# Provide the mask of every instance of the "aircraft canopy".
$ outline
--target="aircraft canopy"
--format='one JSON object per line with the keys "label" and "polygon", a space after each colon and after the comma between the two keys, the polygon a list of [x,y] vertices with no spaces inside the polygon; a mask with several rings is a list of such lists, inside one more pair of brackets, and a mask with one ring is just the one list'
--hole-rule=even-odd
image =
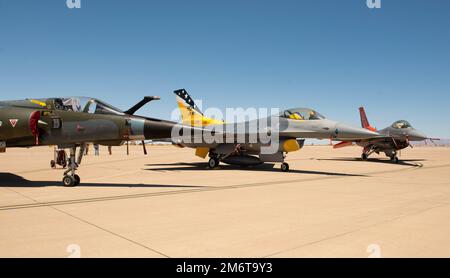
{"label": "aircraft canopy", "polygon": [[53,99],[54,109],[59,110],[71,111],[83,113],[98,114],[108,114],[123,115],[124,113],[123,111],[115,107],[104,102],[94,98],[82,97],[68,97],[64,98],[57,98]]}
{"label": "aircraft canopy", "polygon": [[295,108],[291,109],[288,109],[280,113],[280,117],[291,119],[300,120],[321,120],[326,119],[325,117],[316,111],[312,109],[306,108]]}
{"label": "aircraft canopy", "polygon": [[403,120],[399,120],[392,124],[392,127],[398,129],[403,129],[410,128],[412,127],[410,123],[407,121]]}

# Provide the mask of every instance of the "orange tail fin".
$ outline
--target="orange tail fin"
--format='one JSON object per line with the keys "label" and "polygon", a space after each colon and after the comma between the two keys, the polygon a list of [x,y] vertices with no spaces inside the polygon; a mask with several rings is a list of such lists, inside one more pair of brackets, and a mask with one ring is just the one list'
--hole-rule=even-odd
{"label": "orange tail fin", "polygon": [[359,110],[360,114],[361,124],[362,127],[371,131],[377,131],[377,129],[376,128],[371,126],[366,115],[364,107],[360,107]]}

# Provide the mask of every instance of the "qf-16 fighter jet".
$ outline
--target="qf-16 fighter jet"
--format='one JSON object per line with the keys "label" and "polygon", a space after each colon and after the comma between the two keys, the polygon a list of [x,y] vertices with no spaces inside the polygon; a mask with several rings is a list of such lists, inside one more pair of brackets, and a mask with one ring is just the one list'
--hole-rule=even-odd
{"label": "qf-16 fighter jet", "polygon": [[[289,171],[289,165],[284,161],[287,153],[297,151],[303,147],[305,138],[329,139],[338,140],[362,140],[368,138],[377,138],[378,133],[365,129],[353,127],[327,119],[315,110],[306,108],[296,108],[284,110],[280,114],[239,123],[226,123],[219,120],[206,117],[196,105],[185,89],[173,91],[175,92],[183,124],[211,130],[212,134],[216,135],[222,133],[226,137],[229,130],[235,132],[234,136],[230,136],[231,140],[224,140],[220,142],[209,142],[203,141],[193,142],[175,141],[174,143],[182,147],[196,148],[195,154],[202,158],[210,157],[208,164],[209,168],[216,168],[220,162],[243,166],[253,166],[268,162],[280,162],[282,171]],[[260,140],[261,134],[276,134],[276,138],[272,137],[270,142]],[[276,149],[272,149],[272,152],[262,152],[263,148],[267,148],[277,140]],[[248,139],[252,136],[257,139],[251,143]],[[256,127],[255,131],[248,127]],[[260,125],[261,121],[265,124]],[[239,137],[244,140],[240,141]]]}
{"label": "qf-16 fighter jet", "polygon": [[[76,171],[81,162],[87,143],[99,144],[109,146],[117,146],[130,140],[140,140],[166,138],[170,138],[172,128],[176,123],[157,119],[135,116],[134,113],[144,105],[153,100],[159,99],[159,97],[146,97],[127,111],[123,111],[95,98],[77,97],[33,99],[10,101],[0,101],[0,152],[5,152],[8,147],[29,147],[47,145],[55,145],[63,149],[70,149],[70,158],[68,162],[68,168],[64,173],[63,182],[65,186],[74,186],[80,184],[80,177],[76,175]],[[80,152],[76,158],[77,147]]]}
{"label": "qf-16 fighter jet", "polygon": [[384,153],[393,163],[398,163],[399,159],[397,155],[397,151],[407,148],[408,146],[413,147],[410,143],[411,141],[436,140],[440,139],[429,138],[422,132],[412,127],[412,125],[407,121],[403,120],[395,121],[392,125],[381,130],[378,130],[370,125],[363,106],[358,109],[360,112],[361,126],[366,129],[371,131],[378,132],[381,136],[378,138],[373,138],[358,140],[341,140],[344,141],[332,146],[335,148],[340,148],[353,145],[354,143],[364,148],[361,156],[362,160],[367,160],[370,155],[374,153],[380,154],[380,152]]}

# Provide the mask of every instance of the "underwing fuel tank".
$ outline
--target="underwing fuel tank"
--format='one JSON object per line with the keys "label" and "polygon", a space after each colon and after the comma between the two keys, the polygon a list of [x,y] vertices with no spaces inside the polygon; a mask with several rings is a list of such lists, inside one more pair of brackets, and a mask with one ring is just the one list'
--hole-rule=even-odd
{"label": "underwing fuel tank", "polygon": [[229,156],[224,159],[222,159],[222,162],[232,165],[249,166],[254,166],[259,165],[263,163],[258,157],[248,155],[232,156],[234,155],[230,156]]}

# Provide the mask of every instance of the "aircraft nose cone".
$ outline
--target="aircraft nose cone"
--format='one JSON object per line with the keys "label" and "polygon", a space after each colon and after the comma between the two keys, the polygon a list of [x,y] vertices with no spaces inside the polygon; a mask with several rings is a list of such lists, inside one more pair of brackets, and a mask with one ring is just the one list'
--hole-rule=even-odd
{"label": "aircraft nose cone", "polygon": [[348,125],[338,123],[336,126],[335,137],[336,139],[341,140],[353,140],[364,139],[373,138],[379,136],[379,134],[375,132],[362,128],[353,127]]}
{"label": "aircraft nose cone", "polygon": [[417,141],[422,141],[427,139],[429,137],[424,133],[416,130],[413,132],[412,133],[410,137],[410,140]]}

